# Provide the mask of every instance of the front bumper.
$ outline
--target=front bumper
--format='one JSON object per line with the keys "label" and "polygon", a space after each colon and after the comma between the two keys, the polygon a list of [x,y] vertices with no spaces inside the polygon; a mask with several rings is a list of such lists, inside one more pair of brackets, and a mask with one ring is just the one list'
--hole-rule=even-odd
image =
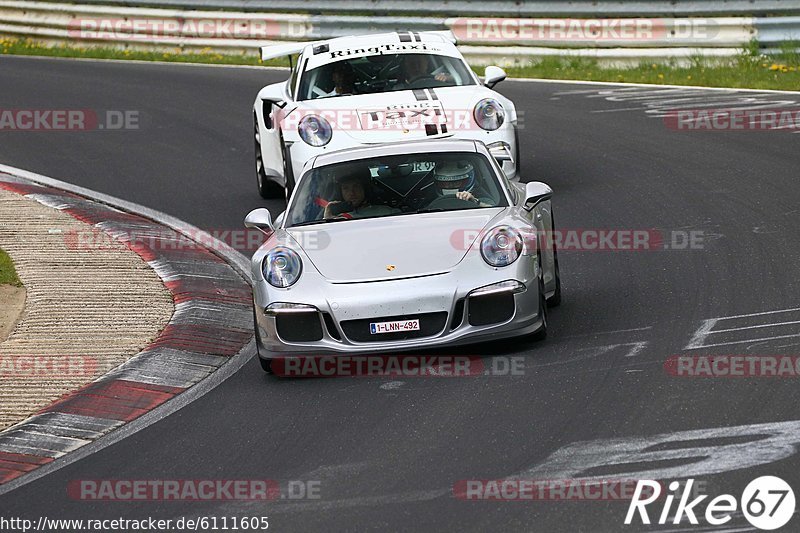
{"label": "front bumper", "polygon": [[[325,284],[322,289],[305,294],[291,294],[291,302],[314,307],[302,313],[264,313],[270,303],[288,300],[288,292],[283,300],[261,282],[256,284],[254,294],[260,355],[264,358],[278,358],[282,356],[379,353],[396,352],[435,347],[455,346],[524,335],[537,331],[542,325],[539,309],[539,285],[535,262],[524,256],[525,261],[512,271],[515,277],[509,278],[506,269],[494,270],[495,280],[487,280],[485,275],[466,280],[450,272],[418,278],[360,283]],[[420,318],[421,331],[412,333],[370,334],[369,322]],[[494,295],[470,296],[475,289],[510,279],[523,283],[524,292],[503,291]]]}

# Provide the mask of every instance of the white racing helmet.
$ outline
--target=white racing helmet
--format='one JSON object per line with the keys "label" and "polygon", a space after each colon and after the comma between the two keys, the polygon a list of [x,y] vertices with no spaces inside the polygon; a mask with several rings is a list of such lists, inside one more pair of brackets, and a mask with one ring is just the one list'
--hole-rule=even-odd
{"label": "white racing helmet", "polygon": [[458,162],[452,161],[437,165],[434,172],[434,176],[439,192],[443,195],[454,195],[460,191],[471,191],[475,184],[475,173],[472,163],[460,161]]}

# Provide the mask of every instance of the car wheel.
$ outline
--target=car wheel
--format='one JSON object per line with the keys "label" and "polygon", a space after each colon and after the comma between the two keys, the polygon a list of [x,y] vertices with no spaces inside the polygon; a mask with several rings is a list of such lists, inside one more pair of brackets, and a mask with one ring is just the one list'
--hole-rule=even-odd
{"label": "car wheel", "polygon": [[259,361],[264,372],[268,374],[272,374],[272,367],[271,369],[272,360],[259,357]]}
{"label": "car wheel", "polygon": [[282,187],[267,177],[264,168],[260,134],[257,121],[254,116],[254,138],[255,160],[257,183],[259,193],[262,198],[267,199],[271,199],[280,198],[284,193]]}
{"label": "car wheel", "polygon": [[514,133],[516,156],[515,162],[516,168],[516,175],[521,178],[521,155],[519,139],[519,134],[518,129],[516,126],[514,129]]}
{"label": "car wheel", "polygon": [[[531,335],[533,341],[544,340],[547,336],[548,321],[547,316],[547,311],[548,305],[545,296],[545,290],[543,278],[540,274],[539,281],[539,314],[542,320],[542,324],[538,330]],[[539,259],[540,273],[541,271],[541,259]]]}

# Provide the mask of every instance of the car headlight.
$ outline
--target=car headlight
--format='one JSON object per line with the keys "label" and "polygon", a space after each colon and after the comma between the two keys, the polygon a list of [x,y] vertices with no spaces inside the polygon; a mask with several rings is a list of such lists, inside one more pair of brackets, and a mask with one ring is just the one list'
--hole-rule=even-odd
{"label": "car headlight", "polygon": [[262,273],[265,280],[273,286],[279,288],[285,288],[290,286],[295,283],[302,273],[302,261],[300,257],[296,252],[289,248],[283,247],[276,247],[267,254],[262,261]]}
{"label": "car headlight", "polygon": [[499,226],[488,232],[481,242],[481,253],[484,259],[490,266],[497,267],[503,267],[512,264],[521,254],[524,248],[522,236],[519,231],[509,226]]}
{"label": "car headlight", "polygon": [[497,129],[504,123],[504,111],[500,103],[493,99],[486,98],[477,103],[473,111],[473,115],[478,126],[485,130],[492,131]]}
{"label": "car headlight", "polygon": [[332,137],[332,128],[328,120],[321,116],[315,115],[307,115],[303,117],[298,126],[298,132],[303,141],[312,146],[321,147],[329,143]]}

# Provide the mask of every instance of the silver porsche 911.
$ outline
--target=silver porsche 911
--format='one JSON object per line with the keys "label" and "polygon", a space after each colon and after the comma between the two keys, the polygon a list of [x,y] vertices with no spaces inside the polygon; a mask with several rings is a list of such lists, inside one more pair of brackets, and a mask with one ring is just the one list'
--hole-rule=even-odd
{"label": "silver porsche 911", "polygon": [[317,156],[307,163],[285,212],[272,221],[267,209],[256,209],[247,215],[244,225],[264,231],[270,236],[252,258],[256,338],[262,367],[268,372],[274,358],[313,355],[384,353],[479,342],[524,335],[541,338],[547,334],[547,307],[559,304],[561,293],[557,254],[553,238],[552,190],[542,182],[519,183],[510,181],[483,142],[470,140],[426,140],[349,149]]}

